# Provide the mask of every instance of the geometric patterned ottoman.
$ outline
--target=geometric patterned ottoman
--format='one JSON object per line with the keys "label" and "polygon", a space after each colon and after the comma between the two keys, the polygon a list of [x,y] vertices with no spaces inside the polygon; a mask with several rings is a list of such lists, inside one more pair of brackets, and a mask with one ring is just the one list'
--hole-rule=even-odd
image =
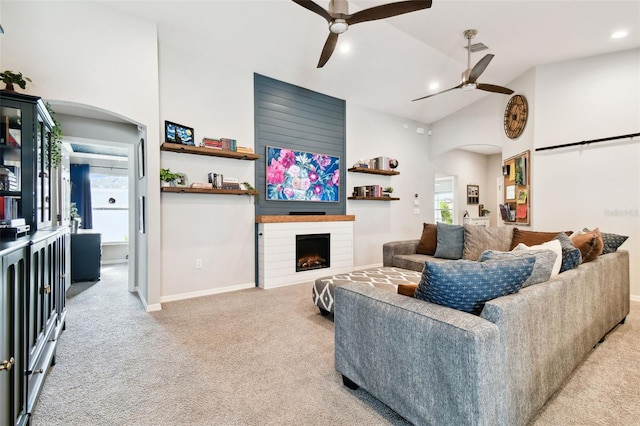
{"label": "geometric patterned ottoman", "polygon": [[333,312],[334,308],[334,288],[343,285],[353,282],[365,283],[375,287],[397,292],[397,288],[398,284],[419,284],[422,273],[420,272],[394,267],[377,267],[341,274],[319,278],[315,280],[312,296],[313,302],[319,309],[321,314],[326,316]]}

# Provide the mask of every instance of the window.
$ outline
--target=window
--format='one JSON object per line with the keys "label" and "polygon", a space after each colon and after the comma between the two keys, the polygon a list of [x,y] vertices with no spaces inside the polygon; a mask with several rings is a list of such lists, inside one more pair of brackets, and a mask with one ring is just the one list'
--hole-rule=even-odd
{"label": "window", "polygon": [[435,222],[441,222],[451,224],[455,224],[455,180],[456,182],[455,176],[446,176],[442,177],[436,177],[435,181],[434,202],[434,214]]}
{"label": "window", "polygon": [[101,233],[101,239],[103,243],[128,241],[129,229],[129,215],[128,196],[129,191],[127,171],[120,169],[104,169],[97,167],[92,169],[90,174],[93,223],[93,231]]}

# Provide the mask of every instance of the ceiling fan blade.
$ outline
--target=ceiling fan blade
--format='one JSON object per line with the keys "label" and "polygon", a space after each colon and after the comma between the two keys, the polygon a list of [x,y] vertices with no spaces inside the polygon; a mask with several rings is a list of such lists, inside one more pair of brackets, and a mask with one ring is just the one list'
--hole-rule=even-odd
{"label": "ceiling fan blade", "polygon": [[510,89],[500,86],[488,84],[477,83],[476,86],[477,89],[495,93],[500,93],[509,95],[513,93],[514,93],[514,91]]}
{"label": "ceiling fan blade", "polygon": [[468,81],[471,83],[475,83],[477,79],[485,70],[495,55],[491,54],[487,54],[473,67],[469,75]]}
{"label": "ceiling fan blade", "polygon": [[291,0],[295,3],[321,16],[330,23],[333,19],[329,12],[317,4],[313,1],[309,0]]}
{"label": "ceiling fan blade", "polygon": [[456,86],[439,92],[434,94],[429,95],[419,98],[411,100],[413,101],[411,102],[425,99],[444,93],[453,90],[458,89],[462,87],[462,84],[460,84]]}
{"label": "ceiling fan blade", "polygon": [[331,56],[336,46],[338,39],[338,34],[330,32],[328,37],[323,48],[320,59],[316,68],[320,68],[324,66]]}
{"label": "ceiling fan blade", "polygon": [[414,0],[410,1],[403,1],[377,6],[362,10],[353,14],[346,18],[346,23],[349,25],[353,25],[361,22],[378,20],[403,14],[428,8],[430,8],[432,4],[432,0]]}

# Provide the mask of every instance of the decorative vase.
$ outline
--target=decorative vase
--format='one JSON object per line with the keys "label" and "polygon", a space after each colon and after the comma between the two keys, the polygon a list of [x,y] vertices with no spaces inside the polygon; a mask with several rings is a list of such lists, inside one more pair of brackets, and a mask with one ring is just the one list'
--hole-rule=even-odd
{"label": "decorative vase", "polygon": [[6,81],[4,90],[14,92],[15,90],[13,84],[14,83],[7,82]]}

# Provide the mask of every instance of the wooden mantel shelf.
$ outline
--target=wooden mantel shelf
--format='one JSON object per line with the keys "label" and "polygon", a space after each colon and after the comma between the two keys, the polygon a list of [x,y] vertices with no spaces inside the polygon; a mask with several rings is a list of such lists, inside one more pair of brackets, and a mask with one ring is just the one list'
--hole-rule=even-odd
{"label": "wooden mantel shelf", "polygon": [[255,218],[255,223],[284,223],[307,222],[327,222],[350,221],[355,221],[355,215],[260,215]]}

